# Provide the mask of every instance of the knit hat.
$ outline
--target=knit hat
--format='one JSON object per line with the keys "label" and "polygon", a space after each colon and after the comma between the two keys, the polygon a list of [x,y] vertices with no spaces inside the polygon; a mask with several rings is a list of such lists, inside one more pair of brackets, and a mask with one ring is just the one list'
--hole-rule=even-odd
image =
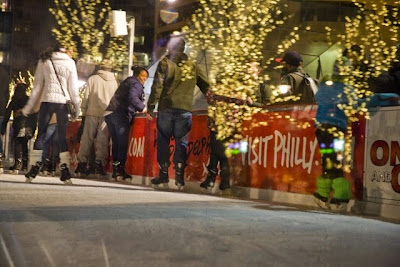
{"label": "knit hat", "polygon": [[303,61],[302,57],[296,52],[294,51],[290,51],[286,53],[283,58],[276,58],[275,61],[279,63],[283,61],[290,65],[298,67]]}

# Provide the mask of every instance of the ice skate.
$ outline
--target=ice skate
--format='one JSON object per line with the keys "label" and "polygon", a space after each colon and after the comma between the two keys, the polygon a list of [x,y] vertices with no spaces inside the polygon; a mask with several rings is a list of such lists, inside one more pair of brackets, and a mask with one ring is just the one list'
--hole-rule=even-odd
{"label": "ice skate", "polygon": [[15,162],[13,167],[12,165],[9,169],[9,174],[18,175],[20,171],[22,164],[22,160],[20,159],[15,159]]}
{"label": "ice skate", "polygon": [[23,158],[22,161],[22,166],[20,172],[20,174],[26,174],[28,170],[28,160],[27,158]]}
{"label": "ice skate", "polygon": [[333,198],[330,201],[329,206],[330,210],[336,212],[346,212],[347,210],[347,204],[349,203]]}
{"label": "ice skate", "polygon": [[49,166],[48,173],[50,176],[55,177],[56,175],[56,165],[58,165],[54,162],[51,162]]}
{"label": "ice skate", "polygon": [[169,183],[168,168],[169,164],[167,163],[165,163],[160,165],[159,175],[151,180],[151,185],[152,183],[153,188],[158,189],[169,189]]}
{"label": "ice skate", "polygon": [[166,176],[160,174],[160,175],[152,179],[151,180],[151,181],[153,188],[158,189],[169,189],[169,180],[168,176],[164,177]]}
{"label": "ice skate", "polygon": [[25,174],[26,180],[25,182],[30,183],[31,183],[34,178],[36,177],[39,172],[42,165],[42,162],[38,161],[34,166],[33,164],[29,172]]}
{"label": "ice skate", "polygon": [[325,210],[330,210],[330,208],[329,199],[321,196],[317,193],[314,193],[314,200],[317,205],[321,208]]}
{"label": "ice skate", "polygon": [[103,167],[102,162],[101,160],[96,160],[95,163],[95,176],[98,178],[104,178],[102,177],[106,176],[106,172],[105,172]]}
{"label": "ice skate", "polygon": [[77,177],[87,177],[88,175],[87,163],[85,162],[79,162],[77,167],[74,172]]}
{"label": "ice skate", "polygon": [[132,176],[126,173],[125,171],[125,167],[124,165],[120,165],[120,171],[119,171],[121,178],[120,178],[122,182],[129,183],[133,182],[132,181]]}
{"label": "ice skate", "polygon": [[3,156],[0,152],[0,173],[1,175],[4,171],[3,160]]}
{"label": "ice skate", "polygon": [[67,166],[68,165],[64,163],[60,165],[60,170],[61,174],[60,176],[60,180],[66,184],[71,185],[72,185],[71,176],[71,175]]}
{"label": "ice skate", "polygon": [[111,180],[113,181],[117,181],[117,179],[119,175],[119,168],[120,162],[116,161],[113,161],[112,164],[112,173]]}
{"label": "ice skate", "polygon": [[39,173],[44,176],[46,177],[48,175],[49,169],[50,164],[51,164],[49,159],[45,159],[43,162],[42,167],[40,169]]}
{"label": "ice skate", "polygon": [[211,193],[213,188],[215,184],[215,180],[217,173],[215,170],[209,170],[208,174],[205,180],[200,184],[201,190],[203,193],[207,193],[209,194]]}
{"label": "ice skate", "polygon": [[221,177],[221,181],[219,187],[220,191],[221,189],[221,194],[224,196],[230,196],[232,195],[230,183],[229,178],[225,178]]}
{"label": "ice skate", "polygon": [[183,163],[177,163],[177,165],[175,167],[175,184],[178,188],[178,190],[179,190],[183,189],[185,184],[184,179],[184,169],[185,167]]}

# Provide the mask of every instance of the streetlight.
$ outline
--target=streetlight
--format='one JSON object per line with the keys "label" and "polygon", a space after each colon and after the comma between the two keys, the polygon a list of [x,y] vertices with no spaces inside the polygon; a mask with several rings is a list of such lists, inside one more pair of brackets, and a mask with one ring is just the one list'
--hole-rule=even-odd
{"label": "streetlight", "polygon": [[129,49],[128,72],[128,76],[132,76],[133,75],[133,71],[131,70],[133,62],[134,39],[135,35],[135,18],[132,16],[129,21],[129,23],[127,23],[126,17],[126,13],[125,11],[117,10],[112,10],[114,11],[110,11],[109,15],[110,21],[110,33],[111,37],[115,37],[119,36],[128,35],[127,27],[128,29],[129,27]]}

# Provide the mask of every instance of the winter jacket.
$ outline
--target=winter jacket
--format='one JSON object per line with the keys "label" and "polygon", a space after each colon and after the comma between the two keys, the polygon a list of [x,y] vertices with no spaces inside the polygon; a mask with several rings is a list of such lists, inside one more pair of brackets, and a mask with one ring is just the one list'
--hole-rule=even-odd
{"label": "winter jacket", "polygon": [[130,121],[134,116],[136,111],[141,111],[145,108],[144,99],[144,88],[143,86],[136,77],[131,76],[124,80],[119,86],[105,111],[110,111],[118,113],[123,115],[127,117]]}
{"label": "winter jacket", "polygon": [[319,89],[315,96],[315,99],[318,105],[316,116],[317,125],[328,124],[336,126],[344,131],[347,127],[347,123],[348,119],[343,110],[338,108],[338,104],[347,104],[348,102],[346,96],[344,93],[345,84],[339,82],[336,82],[331,86],[322,83]]}
{"label": "winter jacket", "polygon": [[2,135],[6,132],[7,125],[12,113],[13,113],[13,121],[12,125],[13,133],[13,137],[27,137],[28,139],[32,138],[36,129],[37,119],[37,114],[32,114],[27,117],[22,115],[21,109],[24,107],[27,102],[29,97],[26,95],[22,95],[17,97],[14,96],[8,105],[6,111],[3,122],[2,122],[0,131]]}
{"label": "winter jacket", "polygon": [[285,95],[282,96],[287,96],[292,95],[300,97],[300,99],[296,101],[290,101],[287,103],[307,104],[311,104],[315,103],[315,99],[312,90],[308,87],[307,87],[305,81],[304,83],[305,78],[310,77],[307,73],[306,74],[300,66],[288,73],[284,73],[281,78],[281,83],[284,85],[290,85],[291,87],[290,91]]}
{"label": "winter jacket", "polygon": [[81,106],[82,116],[95,116],[99,117],[104,115],[104,112],[109,104],[114,94],[118,87],[118,84],[113,73],[109,71],[99,70],[96,75],[92,75],[87,81],[87,85],[82,102]]}
{"label": "winter jacket", "polygon": [[165,57],[160,61],[156,71],[147,106],[149,112],[154,111],[156,105],[158,102],[158,110],[171,109],[179,109],[189,111],[191,112],[193,108],[193,101],[195,86],[199,87],[203,94],[207,93],[209,87],[209,83],[204,73],[195,62],[188,60],[187,54],[180,53],[179,57],[170,58]]}
{"label": "winter jacket", "polygon": [[[79,106],[80,100],[79,93],[77,72],[75,63],[67,54],[60,52],[54,52],[52,55],[52,59],[53,63],[49,60],[44,61],[40,60],[39,61],[35,72],[33,88],[28,102],[23,109],[22,112],[26,115],[31,113],[37,101],[41,102],[58,103],[66,103],[67,100],[71,100],[79,112]],[[66,96],[65,97],[62,90],[64,90]],[[61,81],[62,87],[59,85]],[[53,64],[56,70],[53,69]],[[58,79],[56,73],[56,72],[58,75]]]}

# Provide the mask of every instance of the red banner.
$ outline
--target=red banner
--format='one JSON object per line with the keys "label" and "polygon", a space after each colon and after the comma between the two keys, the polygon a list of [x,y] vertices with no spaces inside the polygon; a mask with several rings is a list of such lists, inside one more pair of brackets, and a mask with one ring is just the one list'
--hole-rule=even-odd
{"label": "red banner", "polygon": [[[133,125],[130,132],[128,152],[126,166],[127,172],[134,175],[153,177],[157,176],[159,169],[157,161],[157,140],[156,118],[151,121],[141,116],[137,116],[134,120]],[[199,181],[204,177],[205,171],[205,167],[208,161],[210,148],[209,134],[209,130],[207,127],[207,115],[198,115],[193,117],[192,129],[189,135],[188,154],[187,166],[185,169],[185,180]],[[172,162],[173,153],[175,149],[175,143],[172,139],[170,146],[171,157],[170,155],[170,162]],[[169,169],[169,176],[173,178],[175,175],[173,165]]]}
{"label": "red banner", "polygon": [[[314,121],[316,110],[316,106],[276,108],[270,111],[254,114],[251,121],[245,121],[243,125],[244,130],[243,134],[242,147],[247,148],[247,152],[242,149],[241,153],[230,157],[231,177],[233,185],[255,188],[311,194],[316,190],[316,179],[321,173],[322,168],[320,163],[321,157],[315,134]],[[134,175],[149,177],[154,177],[158,175],[157,150],[157,138],[156,119],[149,121],[142,115],[138,115],[135,119],[130,131],[129,143],[126,167],[127,172]],[[193,115],[193,123],[189,138],[187,166],[185,170],[185,181],[202,181],[206,175],[206,168],[210,153],[210,136],[207,124],[206,111]],[[362,178],[364,147],[363,131],[365,133],[365,124],[362,119],[354,128],[356,139],[360,141],[356,143],[352,175],[355,181],[356,198],[359,199],[362,195]],[[68,136],[70,151],[74,156],[78,152],[79,146],[74,137],[79,123],[70,123]],[[169,176],[173,179],[175,175],[172,163],[169,169]],[[175,146],[173,139],[170,145],[171,161]]]}

